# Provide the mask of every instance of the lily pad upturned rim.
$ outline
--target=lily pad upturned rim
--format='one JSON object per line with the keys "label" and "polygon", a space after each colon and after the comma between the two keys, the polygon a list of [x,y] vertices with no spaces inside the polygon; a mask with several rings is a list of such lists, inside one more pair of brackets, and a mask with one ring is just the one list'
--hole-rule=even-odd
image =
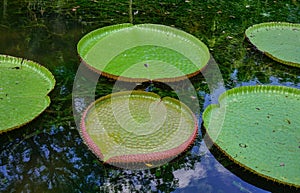
{"label": "lily pad upturned rim", "polygon": [[[207,46],[201,41],[194,36],[186,32],[179,29],[173,27],[160,24],[152,24],[148,23],[142,24],[138,24],[124,23],[122,24],[117,24],[103,27],[92,31],[82,37],[79,41],[77,45],[77,49],[78,53],[81,63],[94,72],[98,74],[102,74],[107,77],[112,79],[124,81],[129,82],[144,82],[148,81],[161,82],[172,82],[184,80],[192,77],[198,74],[202,71],[207,67],[210,56],[209,50]],[[206,53],[201,57],[205,58],[205,64],[201,64],[201,68],[187,74],[183,74],[179,76],[165,77],[151,79],[146,76],[142,76],[137,78],[125,76],[121,76],[110,72],[106,72],[105,70],[99,69],[89,64],[86,60],[85,56],[88,50],[96,44],[100,40],[108,36],[112,32],[125,31],[127,28],[138,28],[145,29],[150,28],[155,32],[161,31],[177,36],[185,41],[196,45],[197,43],[199,49],[201,47],[202,51]],[[101,57],[100,53],[98,57]]]}
{"label": "lily pad upturned rim", "polygon": [[42,78],[47,79],[47,82],[49,82],[49,87],[48,87],[46,92],[44,93],[43,94],[45,98],[45,102],[48,104],[44,106],[44,107],[40,109],[40,111],[36,113],[25,121],[5,129],[0,129],[0,134],[6,132],[19,128],[25,125],[35,119],[47,108],[48,108],[51,102],[50,98],[48,95],[54,88],[56,82],[54,77],[52,73],[45,67],[34,61],[22,58],[4,54],[0,54],[0,71],[1,69],[1,63],[10,63],[14,65],[11,67],[18,68],[20,69],[18,70],[22,70],[23,67],[26,67],[31,70],[40,74]]}
{"label": "lily pad upturned rim", "polygon": [[[144,96],[145,95],[156,98],[160,98],[160,96],[156,94],[151,92],[141,91],[133,90],[135,91],[123,91],[114,93],[101,97],[95,101],[90,104],[85,110],[82,115],[81,119],[80,130],[79,132],[84,142],[88,147],[95,155],[97,157],[102,161],[109,164],[126,163],[130,164],[135,163],[149,163],[153,162],[154,163],[158,161],[173,159],[174,158],[189,148],[196,138],[198,131],[198,123],[195,116],[191,110],[186,105],[179,101],[170,97],[165,97],[161,99],[161,101],[168,100],[186,110],[193,117],[194,121],[194,130],[191,134],[189,138],[183,143],[174,148],[164,151],[160,152],[148,153],[141,153],[126,155],[117,156],[111,157],[107,160],[103,160],[104,157],[100,149],[92,140],[88,138],[88,134],[86,130],[85,124],[85,120],[90,109],[94,107],[96,103],[105,100],[109,99],[112,97],[124,96],[125,95],[129,96],[136,95],[140,95]],[[150,167],[152,166],[147,166]]]}
{"label": "lily pad upturned rim", "polygon": [[[261,51],[269,57],[276,61],[281,63],[284,64],[295,67],[300,67],[300,61],[299,63],[291,61],[281,59],[274,55],[268,52],[268,50],[262,49],[260,45],[255,44],[252,39],[252,33],[259,29],[266,28],[285,28],[289,30],[296,30],[300,32],[300,24],[296,23],[280,22],[262,22],[264,23],[255,24],[251,26],[246,29],[245,34],[248,39],[253,45],[257,47],[257,49]],[[287,50],[282,50],[282,52],[285,52]]]}
{"label": "lily pad upturned rim", "polygon": [[220,102],[217,104],[210,104],[204,111],[202,116],[203,118],[203,126],[205,130],[207,137],[205,140],[208,144],[213,143],[213,147],[214,146],[231,161],[241,167],[244,168],[249,171],[268,180],[269,180],[282,184],[298,188],[300,188],[300,183],[291,183],[281,180],[278,179],[274,177],[263,174],[237,160],[231,155],[224,150],[221,146],[212,139],[209,133],[207,124],[211,124],[207,122],[206,123],[206,119],[210,117],[210,114],[213,109],[220,108],[221,101],[227,97],[237,95],[251,93],[255,93],[262,92],[270,94],[275,93],[287,95],[289,94],[291,95],[295,95],[300,96],[300,89],[295,88],[291,87],[274,85],[257,85],[255,86],[244,86],[238,87],[228,90],[220,95],[218,101]]}

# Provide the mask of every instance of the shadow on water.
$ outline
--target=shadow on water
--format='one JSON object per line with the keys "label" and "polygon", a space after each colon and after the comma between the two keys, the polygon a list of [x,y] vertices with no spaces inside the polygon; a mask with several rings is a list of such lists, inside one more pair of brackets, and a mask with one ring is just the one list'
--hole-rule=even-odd
{"label": "shadow on water", "polygon": [[[72,111],[72,92],[74,79],[79,63],[76,48],[77,41],[85,34],[94,29],[105,26],[129,21],[128,8],[128,1],[108,0],[77,1],[73,0],[56,0],[52,1],[38,0],[4,0],[0,7],[0,53],[27,58],[38,62],[50,69],[57,81],[54,91],[50,94],[52,101],[51,106],[38,118],[27,125],[7,133],[0,134],[0,192],[138,192],[187,192],[226,193],[231,192],[262,193],[272,191],[288,192],[293,190],[288,187],[281,187],[275,189],[265,184],[265,181],[235,167],[214,150],[212,155],[199,136],[192,147],[173,161],[158,168],[136,171],[118,169],[100,162],[88,149],[83,143],[77,131]],[[210,51],[219,67],[222,74],[225,89],[246,85],[267,84],[283,85],[300,88],[300,70],[279,64],[264,56],[245,40],[244,30],[252,24],[267,21],[283,21],[300,23],[300,13],[298,1],[251,1],[247,0],[237,1],[216,1],[212,0],[202,1],[175,0],[171,1],[137,1],[133,0],[133,23],[157,23],[176,27],[194,35],[208,45]],[[205,79],[207,75],[201,74],[191,79],[198,96],[186,96],[192,98],[187,106],[193,107],[193,98],[197,97],[201,108],[198,115],[201,126],[201,113],[206,106],[213,102],[209,87]],[[107,95],[111,92],[114,81],[100,76],[96,90],[96,97]],[[151,89],[163,96],[169,96],[176,97],[171,89],[164,85],[158,83],[152,85]],[[177,84],[179,92],[186,93],[186,85]],[[136,89],[149,89],[149,83],[144,83]]]}

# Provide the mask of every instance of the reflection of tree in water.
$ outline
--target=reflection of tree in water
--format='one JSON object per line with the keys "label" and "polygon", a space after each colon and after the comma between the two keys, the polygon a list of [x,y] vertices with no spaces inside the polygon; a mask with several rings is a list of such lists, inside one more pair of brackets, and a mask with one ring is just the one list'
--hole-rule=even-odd
{"label": "reflection of tree in water", "polygon": [[[82,192],[83,190],[92,191],[98,187],[100,183],[100,175],[102,171],[100,167],[93,163],[93,157],[82,144],[81,138],[77,134],[75,131],[65,130],[63,127],[57,128],[52,127],[50,131],[37,134],[27,137],[27,139],[21,141],[22,137],[18,138],[13,141],[4,143],[1,149],[1,171],[0,176],[1,182],[0,190],[3,191],[5,190],[11,192],[44,192],[68,192]],[[17,134],[13,132],[12,134]]]}
{"label": "reflection of tree in water", "polygon": [[299,76],[300,70],[296,68],[290,67],[279,63],[275,63],[268,58],[264,57],[261,62],[264,64],[259,64],[255,63],[253,59],[251,59],[242,66],[237,66],[230,74],[230,78],[227,79],[226,86],[232,88],[240,86],[253,85],[266,85],[264,84],[281,85],[295,87],[299,87]]}
{"label": "reflection of tree in water", "polygon": [[124,192],[143,192],[152,191],[156,192],[159,190],[165,192],[170,192],[174,190],[177,186],[176,181],[173,176],[171,170],[161,169],[158,170],[163,170],[164,175],[161,176],[155,171],[159,169],[154,170],[146,170],[140,171],[124,170],[110,171],[109,174],[110,177],[106,178],[105,182],[99,189],[105,192],[115,192],[119,191]]}
{"label": "reflection of tree in water", "polygon": [[[185,152],[177,158],[170,162],[160,167],[147,170],[117,170],[113,169],[108,171],[106,180],[105,181],[100,188],[102,190],[108,192],[114,192],[118,191],[125,192],[150,192],[148,191],[157,192],[172,192],[178,187],[179,183],[178,178],[175,177],[174,172],[179,169],[187,170],[191,170],[195,169],[195,164],[200,161],[201,155],[195,153],[191,150],[187,150],[189,151]],[[199,141],[197,140],[194,145],[196,146],[199,145]]]}
{"label": "reflection of tree in water", "polygon": [[[18,130],[13,131],[6,135],[1,136],[3,144],[0,150],[0,191],[5,192],[102,192],[129,191],[145,192],[150,190],[154,191],[172,192],[178,185],[178,180],[174,178],[173,171],[182,168],[193,168],[195,164],[201,157],[188,151],[182,156],[167,164],[161,167],[148,170],[134,171],[115,168],[108,165],[104,167],[83,144],[81,139],[76,130],[69,130],[62,127],[53,127],[48,131],[45,130],[40,132],[27,131],[33,133],[23,137]],[[27,127],[22,129],[27,129],[31,126]]]}

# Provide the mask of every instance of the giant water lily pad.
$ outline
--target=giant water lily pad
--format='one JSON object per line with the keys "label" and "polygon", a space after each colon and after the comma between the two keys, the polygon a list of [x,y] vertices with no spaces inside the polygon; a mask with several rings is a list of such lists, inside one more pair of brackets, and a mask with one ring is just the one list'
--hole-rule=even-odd
{"label": "giant water lily pad", "polygon": [[187,33],[177,29],[163,25],[147,24],[131,25],[133,24],[120,24],[97,29],[84,36],[79,42],[77,48],[80,56],[85,64],[92,69],[97,72],[115,79],[119,78],[128,81],[144,81],[148,80],[167,81],[171,81],[183,79],[197,74],[208,62],[210,55],[207,46],[195,37]]}
{"label": "giant water lily pad", "polygon": [[47,94],[53,89],[55,82],[53,75],[44,67],[32,61],[5,55],[0,55],[0,133],[6,131],[19,127],[35,118],[49,106],[50,100]]}
{"label": "giant water lily pad", "polygon": [[204,126],[208,135],[219,149],[230,159],[239,165],[259,175],[283,184],[300,187],[300,169],[299,165],[300,155],[300,121],[299,117],[300,101],[300,89],[278,86],[246,86],[232,89],[222,94],[219,99],[219,104],[210,105],[203,113]]}
{"label": "giant water lily pad", "polygon": [[89,106],[82,116],[81,130],[81,134],[85,142],[95,155],[103,161],[116,166],[134,169],[141,169],[149,167],[155,167],[164,163],[175,157],[186,149],[192,142],[196,136],[197,130],[197,123],[193,114],[188,107],[179,101],[168,97],[162,98],[156,94],[142,91],[125,91],[108,95],[97,100]]}
{"label": "giant water lily pad", "polygon": [[293,66],[300,67],[300,24],[287,23],[283,22],[282,23],[278,22],[270,22],[268,23],[262,23],[254,25],[250,27],[246,30],[246,35],[252,44],[254,44],[257,48],[259,50],[263,52],[268,56],[277,61],[285,64]]}

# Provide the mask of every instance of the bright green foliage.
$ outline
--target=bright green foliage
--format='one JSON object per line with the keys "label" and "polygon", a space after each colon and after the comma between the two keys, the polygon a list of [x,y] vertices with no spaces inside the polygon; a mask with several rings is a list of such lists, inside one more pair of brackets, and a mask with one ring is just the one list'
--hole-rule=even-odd
{"label": "bright green foliage", "polygon": [[219,104],[210,105],[204,112],[203,117],[204,123],[207,133],[219,149],[232,160],[241,166],[268,179],[274,180],[284,184],[300,187],[300,169],[299,165],[300,155],[300,121],[299,117],[300,101],[300,89],[278,86],[246,86],[232,89],[222,94],[219,99]]}
{"label": "bright green foliage", "polygon": [[251,42],[253,44],[261,51],[273,59],[279,62],[289,65],[293,66],[300,67],[300,24],[285,23],[275,22],[271,22],[267,23],[262,23],[249,27],[246,31],[246,35]]}
{"label": "bright green foliage", "polygon": [[116,78],[120,77],[127,80],[133,79],[138,81],[143,80],[160,80],[171,81],[175,79],[180,79],[191,76],[201,70],[208,62],[210,55],[207,47],[200,40],[189,34],[180,30],[167,26],[151,24],[141,24],[137,25],[127,24],[119,24],[98,29],[89,33],[80,40],[78,44],[78,52],[84,62],[97,72],[101,72],[110,77]]}
{"label": "bright green foliage", "polygon": [[19,58],[11,57],[13,56],[0,55],[0,133],[6,131],[22,126],[35,118],[49,106],[50,100],[47,94],[53,89],[55,82],[53,75],[48,70],[37,63]]}

